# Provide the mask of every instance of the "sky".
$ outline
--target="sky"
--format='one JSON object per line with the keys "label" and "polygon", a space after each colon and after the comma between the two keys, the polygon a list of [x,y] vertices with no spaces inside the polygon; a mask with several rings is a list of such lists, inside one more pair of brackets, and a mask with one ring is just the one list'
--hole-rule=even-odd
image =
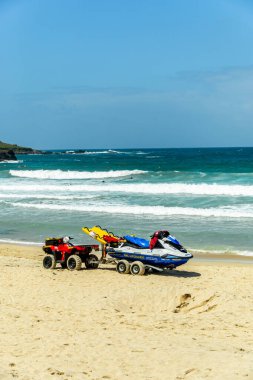
{"label": "sky", "polygon": [[0,140],[40,149],[143,148],[253,146],[253,2],[249,0],[53,0],[0,0]]}

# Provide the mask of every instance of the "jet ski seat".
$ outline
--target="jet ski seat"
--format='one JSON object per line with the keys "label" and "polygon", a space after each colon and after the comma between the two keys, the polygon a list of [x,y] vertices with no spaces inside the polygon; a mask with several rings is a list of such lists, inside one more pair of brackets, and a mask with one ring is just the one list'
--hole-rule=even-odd
{"label": "jet ski seat", "polygon": [[140,248],[149,248],[149,241],[145,239],[136,237],[134,236],[127,235],[123,237],[126,241],[139,247]]}

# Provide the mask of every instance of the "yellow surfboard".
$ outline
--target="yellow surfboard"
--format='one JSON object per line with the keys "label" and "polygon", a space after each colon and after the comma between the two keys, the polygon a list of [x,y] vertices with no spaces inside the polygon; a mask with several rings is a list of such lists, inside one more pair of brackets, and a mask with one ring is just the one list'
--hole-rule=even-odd
{"label": "yellow surfboard", "polygon": [[118,239],[120,238],[107,230],[100,227],[101,226],[96,225],[91,228],[85,227],[82,228],[82,231],[87,234],[94,239],[103,244],[104,244],[108,243],[104,240],[104,236],[109,236]]}

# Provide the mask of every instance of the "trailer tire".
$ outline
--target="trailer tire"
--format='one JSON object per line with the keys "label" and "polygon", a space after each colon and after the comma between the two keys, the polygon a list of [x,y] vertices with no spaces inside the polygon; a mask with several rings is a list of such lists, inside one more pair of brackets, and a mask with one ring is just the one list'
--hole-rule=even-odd
{"label": "trailer tire", "polygon": [[130,270],[130,263],[126,260],[120,260],[117,264],[116,269],[118,273],[123,274],[129,274]]}
{"label": "trailer tire", "polygon": [[43,267],[46,269],[55,269],[56,265],[56,261],[54,256],[52,254],[48,254],[44,256],[43,261]]}
{"label": "trailer tire", "polygon": [[145,273],[145,267],[143,263],[139,261],[137,261],[133,262],[130,266],[130,271],[132,275],[144,275]]}
{"label": "trailer tire", "polygon": [[97,256],[93,254],[90,254],[85,260],[85,265],[87,269],[97,269],[99,265],[99,264],[98,260],[99,261]]}
{"label": "trailer tire", "polygon": [[80,270],[82,265],[82,261],[80,257],[77,255],[71,255],[67,260],[67,266],[68,270],[72,271],[75,270]]}

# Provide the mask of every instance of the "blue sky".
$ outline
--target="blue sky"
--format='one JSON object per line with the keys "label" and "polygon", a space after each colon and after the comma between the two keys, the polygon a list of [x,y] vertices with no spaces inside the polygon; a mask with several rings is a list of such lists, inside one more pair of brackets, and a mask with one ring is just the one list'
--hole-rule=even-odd
{"label": "blue sky", "polygon": [[241,0],[91,0],[0,0],[0,140],[46,149],[83,148],[193,147],[224,146],[253,146],[253,6],[251,1]]}

